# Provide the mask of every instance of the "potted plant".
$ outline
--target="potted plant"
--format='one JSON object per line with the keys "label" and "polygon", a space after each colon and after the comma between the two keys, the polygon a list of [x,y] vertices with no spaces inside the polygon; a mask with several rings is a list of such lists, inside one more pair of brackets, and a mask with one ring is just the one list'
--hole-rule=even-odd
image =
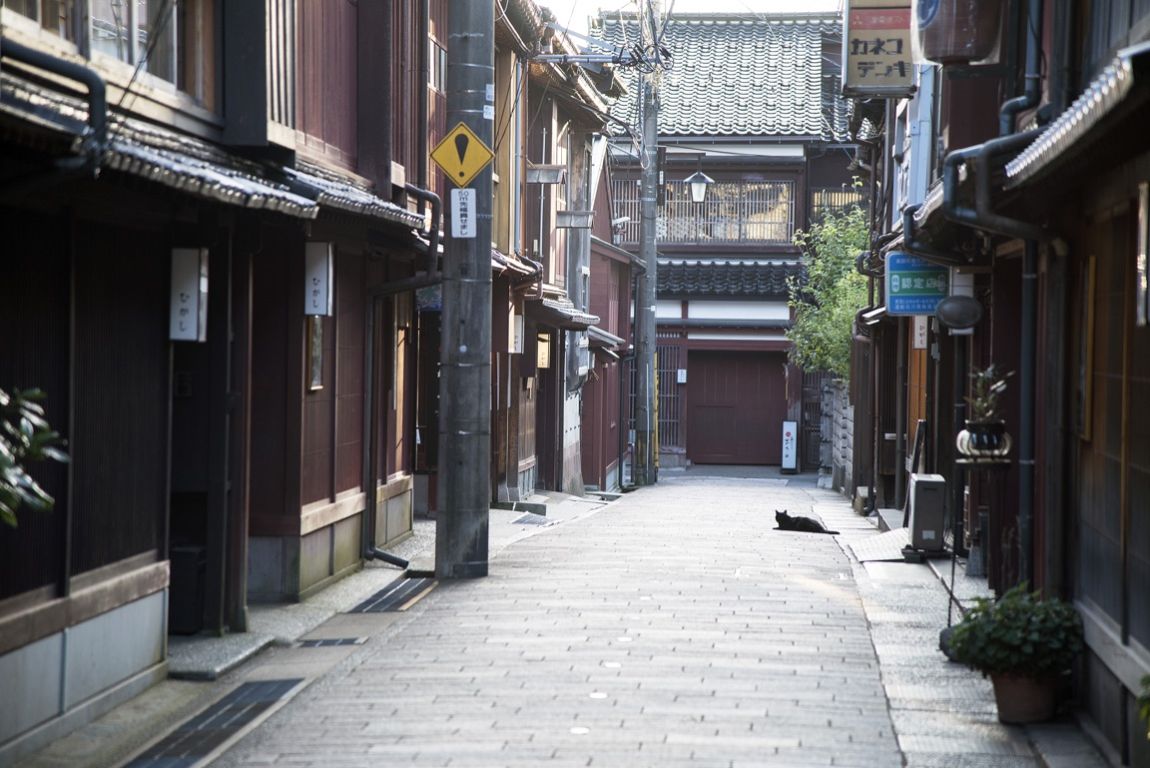
{"label": "potted plant", "polygon": [[1013,371],[1003,372],[993,363],[984,368],[971,370],[970,376],[972,383],[970,395],[965,398],[969,407],[965,428],[958,436],[957,445],[960,452],[968,456],[1005,456],[1010,450],[1010,439],[1005,430],[1005,424],[999,410],[999,399],[1006,390],[1008,378],[1013,375]]}
{"label": "potted plant", "polygon": [[1083,647],[1083,631],[1080,617],[1072,605],[1056,598],[1046,598],[1023,583],[1009,590],[997,602],[981,597],[954,628],[950,641],[951,653],[956,660],[981,672],[992,679],[1000,722],[1008,723],[1036,722],[1050,718],[1055,713],[1057,685]]}

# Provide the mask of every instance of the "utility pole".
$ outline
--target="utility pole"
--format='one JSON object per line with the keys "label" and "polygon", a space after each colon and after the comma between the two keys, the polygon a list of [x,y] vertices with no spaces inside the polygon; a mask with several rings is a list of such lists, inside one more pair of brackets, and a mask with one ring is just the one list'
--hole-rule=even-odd
{"label": "utility pole", "polygon": [[[439,509],[436,536],[436,577],[441,578],[470,578],[488,575],[488,522],[490,504],[492,299],[491,267],[492,189],[491,167],[488,163],[464,188],[451,190],[451,228],[461,235],[448,237],[444,268],[440,386],[440,442]],[[488,148],[492,145],[494,109],[494,28],[493,3],[468,0],[449,0],[447,126],[465,125]],[[462,167],[478,148],[458,133],[453,144]]]}
{"label": "utility pole", "polygon": [[[643,76],[640,94],[642,114],[640,256],[646,266],[637,292],[636,321],[636,368],[635,424],[636,438],[635,481],[637,485],[651,485],[657,482],[657,459],[658,449],[657,424],[656,307],[657,285],[656,208],[658,177],[658,97],[655,77],[658,70],[654,69]],[[656,27],[653,0],[644,2],[640,25],[645,42],[655,46]]]}

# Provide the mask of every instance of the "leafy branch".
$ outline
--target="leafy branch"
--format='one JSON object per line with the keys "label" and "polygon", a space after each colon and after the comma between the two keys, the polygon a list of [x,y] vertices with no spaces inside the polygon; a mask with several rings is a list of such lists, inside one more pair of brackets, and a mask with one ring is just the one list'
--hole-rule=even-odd
{"label": "leafy branch", "polygon": [[849,378],[852,334],[855,315],[867,302],[867,279],[856,271],[855,262],[857,254],[867,248],[869,227],[865,210],[857,204],[842,211],[829,211],[807,230],[795,233],[795,242],[803,251],[801,259],[805,274],[802,280],[793,279],[788,282],[788,304],[794,315],[794,322],[786,336],[793,343],[789,354],[790,362],[808,371],[827,371],[841,379]]}
{"label": "leafy branch", "polygon": [[40,389],[14,390],[9,394],[0,388],[0,521],[12,527],[17,527],[16,512],[22,505],[37,511],[48,511],[54,506],[54,499],[26,472],[25,465],[30,462],[49,460],[67,462],[69,457],[60,449],[67,443],[50,427],[40,402],[47,396]]}
{"label": "leafy branch", "polygon": [[1003,372],[993,363],[983,369],[975,369],[969,374],[972,382],[971,395],[965,398],[970,406],[970,414],[969,421],[978,422],[988,422],[999,419],[998,402],[999,398],[1006,390],[1008,378],[1013,375],[1013,371]]}

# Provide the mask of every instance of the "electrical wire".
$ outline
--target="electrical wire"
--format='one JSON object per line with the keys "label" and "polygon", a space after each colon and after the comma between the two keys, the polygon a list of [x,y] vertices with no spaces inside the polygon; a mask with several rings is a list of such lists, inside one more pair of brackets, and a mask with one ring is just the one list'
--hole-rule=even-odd
{"label": "electrical wire", "polygon": [[[157,46],[172,16],[174,16],[176,0],[162,0],[156,16],[158,23],[149,31],[148,42],[143,54],[139,59],[127,84],[122,91],[120,98],[115,108],[118,113],[131,108],[131,104],[125,105],[125,101],[130,94],[132,98],[132,104],[139,94],[132,89],[140,73]],[[115,124],[107,142],[110,146],[127,121],[120,118]]]}

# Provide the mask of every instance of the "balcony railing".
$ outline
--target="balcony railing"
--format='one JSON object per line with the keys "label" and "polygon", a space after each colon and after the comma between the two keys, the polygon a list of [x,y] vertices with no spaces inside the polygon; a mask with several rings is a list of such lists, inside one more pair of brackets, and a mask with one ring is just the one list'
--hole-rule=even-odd
{"label": "balcony railing", "polygon": [[[787,181],[755,182],[720,182],[709,185],[705,202],[698,204],[691,201],[687,185],[680,181],[666,182],[666,198],[657,220],[657,241],[667,244],[739,244],[746,243],[791,244],[794,231],[794,183]],[[638,244],[640,237],[641,204],[639,183],[635,180],[616,180],[613,185],[615,219],[627,219],[620,226],[621,242]]]}

